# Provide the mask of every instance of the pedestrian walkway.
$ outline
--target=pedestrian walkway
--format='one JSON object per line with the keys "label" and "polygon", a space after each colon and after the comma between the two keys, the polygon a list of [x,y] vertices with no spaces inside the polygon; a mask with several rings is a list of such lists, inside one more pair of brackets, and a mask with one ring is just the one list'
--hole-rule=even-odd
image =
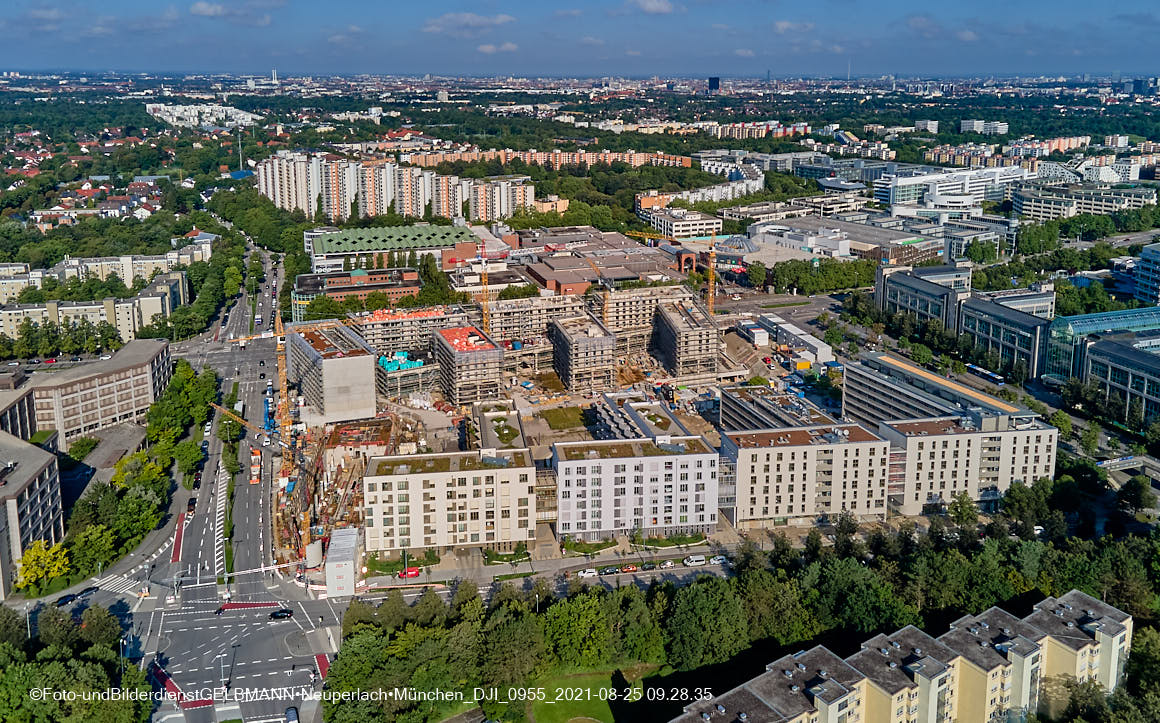
{"label": "pedestrian walkway", "polygon": [[129,579],[123,575],[112,575],[95,581],[94,585],[102,590],[118,594],[131,592],[136,592],[144,584],[137,580]]}
{"label": "pedestrian walkway", "polygon": [[228,476],[225,470],[225,466],[219,458],[215,486],[215,519],[214,564],[215,576],[219,578],[224,577],[226,571],[225,566],[224,530],[226,507],[228,495]]}

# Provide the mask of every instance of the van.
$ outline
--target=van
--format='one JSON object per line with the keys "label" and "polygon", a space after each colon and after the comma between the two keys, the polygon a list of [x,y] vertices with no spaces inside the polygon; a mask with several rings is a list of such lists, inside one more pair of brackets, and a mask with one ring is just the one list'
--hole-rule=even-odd
{"label": "van", "polygon": [[702,555],[691,555],[683,559],[683,565],[689,567],[706,566],[706,558]]}

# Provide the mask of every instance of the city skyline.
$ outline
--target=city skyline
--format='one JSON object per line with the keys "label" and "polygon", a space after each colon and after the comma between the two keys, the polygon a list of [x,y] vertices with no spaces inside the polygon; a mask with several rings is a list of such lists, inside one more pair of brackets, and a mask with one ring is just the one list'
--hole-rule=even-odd
{"label": "city skyline", "polygon": [[199,1],[158,6],[134,1],[92,6],[74,2],[19,2],[0,11],[0,27],[10,39],[0,57],[4,69],[43,70],[267,73],[274,66],[283,74],[400,74],[556,76],[716,75],[731,77],[844,76],[921,73],[926,76],[1099,73],[1153,74],[1150,38],[1160,26],[1160,15],[1145,1],[1120,2],[1114,10],[1092,18],[1090,5],[1073,0],[1057,3],[1035,0],[1015,5],[986,0],[965,11],[936,8],[911,0],[869,3],[858,0],[826,0],[807,9],[759,0],[617,0],[537,8],[508,2],[448,3],[436,8],[404,5],[381,17],[369,16],[361,3],[339,0],[321,7],[294,0]]}

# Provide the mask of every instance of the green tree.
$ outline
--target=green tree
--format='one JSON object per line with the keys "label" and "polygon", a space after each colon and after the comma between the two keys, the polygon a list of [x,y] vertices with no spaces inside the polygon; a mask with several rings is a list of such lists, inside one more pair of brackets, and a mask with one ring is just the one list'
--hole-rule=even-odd
{"label": "green tree", "polygon": [[[7,606],[0,606],[0,645],[7,644],[18,650],[22,648],[26,639],[26,625],[22,615]],[[0,668],[4,667],[0,663]]]}
{"label": "green tree", "polygon": [[963,491],[955,495],[948,506],[948,516],[961,529],[973,528],[978,523],[978,508],[967,492]]}
{"label": "green tree", "polygon": [[98,568],[112,560],[115,553],[115,539],[111,530],[103,524],[94,524],[85,527],[78,532],[69,546],[70,554],[76,569],[81,572],[90,573],[96,572]]}
{"label": "green tree", "polygon": [[1087,455],[1094,456],[1098,450],[1099,442],[1100,428],[1098,423],[1092,419],[1085,428],[1080,439],[1081,447]]}
{"label": "green tree", "polygon": [[1149,509],[1156,507],[1157,498],[1147,477],[1143,475],[1135,475],[1125,482],[1116,493],[1117,505],[1123,510],[1130,514],[1135,514],[1138,510]]}
{"label": "green tree", "polygon": [[82,615],[79,635],[82,640],[93,646],[101,646],[112,649],[117,647],[122,631],[119,621],[106,608],[98,606],[92,606],[85,609]]}
{"label": "green tree", "polygon": [[748,266],[747,273],[747,279],[750,286],[756,288],[760,288],[764,286],[767,276],[767,270],[765,266],[762,262],[753,262]]}
{"label": "green tree", "polygon": [[924,366],[931,363],[933,359],[933,354],[930,348],[923,344],[915,343],[911,349],[911,357],[915,363]]}
{"label": "green tree", "polygon": [[1071,417],[1064,410],[1058,410],[1052,414],[1048,420],[1050,424],[1058,429],[1060,437],[1066,439],[1072,435],[1073,427]]}
{"label": "green tree", "polygon": [[192,474],[199,466],[203,458],[203,454],[199,444],[192,440],[184,440],[176,444],[173,450],[174,459],[176,460],[179,471],[184,475]]}
{"label": "green tree", "polygon": [[544,634],[552,651],[561,665],[567,668],[593,667],[608,662],[611,649],[611,629],[598,593],[586,592],[551,605],[544,615]]}
{"label": "green tree", "polygon": [[25,549],[19,564],[19,578],[18,587],[24,588],[37,583],[66,575],[70,569],[67,549],[60,542],[50,548],[44,540],[36,540]]}
{"label": "green tree", "polygon": [[742,650],[749,642],[746,613],[730,581],[716,577],[702,576],[693,583],[677,590],[671,606],[671,611],[665,623],[668,634],[668,661],[679,670],[689,670],[703,665],[723,662]]}
{"label": "green tree", "polygon": [[821,631],[818,622],[806,605],[804,597],[796,581],[789,578],[781,569],[776,574],[763,568],[743,572],[738,579],[738,593],[743,601],[746,610],[750,639],[755,642],[772,638],[778,645],[787,645],[811,639]]}
{"label": "green tree", "polygon": [[65,649],[71,649],[78,639],[78,628],[70,612],[62,607],[50,606],[41,610],[37,617],[37,629],[39,639],[48,646],[58,646]]}

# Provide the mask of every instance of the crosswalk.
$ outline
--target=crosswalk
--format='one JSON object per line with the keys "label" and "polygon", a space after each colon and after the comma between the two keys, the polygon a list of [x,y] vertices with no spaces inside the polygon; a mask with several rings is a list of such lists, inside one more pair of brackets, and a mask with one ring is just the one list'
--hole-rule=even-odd
{"label": "crosswalk", "polygon": [[112,592],[118,594],[131,592],[135,592],[143,583],[137,580],[127,578],[123,575],[114,575],[99,579],[94,582],[94,586],[104,591]]}
{"label": "crosswalk", "polygon": [[214,564],[215,576],[222,577],[225,573],[224,528],[226,508],[228,493],[228,475],[223,464],[219,463],[217,472],[216,481],[215,517]]}

